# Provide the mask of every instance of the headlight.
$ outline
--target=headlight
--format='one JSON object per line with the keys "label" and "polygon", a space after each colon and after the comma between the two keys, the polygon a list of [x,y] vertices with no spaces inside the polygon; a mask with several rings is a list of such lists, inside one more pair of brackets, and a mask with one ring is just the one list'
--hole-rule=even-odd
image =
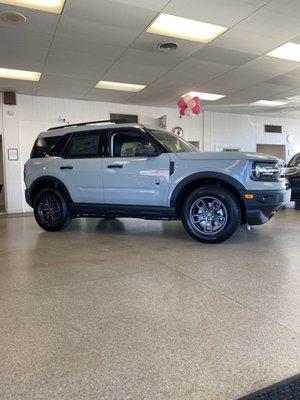
{"label": "headlight", "polygon": [[254,162],[252,168],[252,179],[257,180],[268,181],[272,181],[277,180],[281,177],[282,171],[282,166],[279,164],[275,162]]}

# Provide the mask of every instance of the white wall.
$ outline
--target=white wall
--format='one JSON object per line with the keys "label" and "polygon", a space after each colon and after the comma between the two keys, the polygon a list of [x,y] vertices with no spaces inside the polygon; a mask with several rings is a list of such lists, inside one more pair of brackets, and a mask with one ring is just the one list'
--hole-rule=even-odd
{"label": "white wall", "polygon": [[[300,153],[300,120],[292,119],[268,117],[256,115],[232,114],[224,113],[204,112],[204,151],[215,151],[216,147],[220,146],[235,147],[240,147],[242,151],[247,151],[256,152],[256,144],[279,144],[286,145],[286,160],[289,160],[288,150],[293,150]],[[283,134],[268,133],[264,133],[264,124],[283,125]],[[296,143],[292,144],[287,143],[286,134],[293,134]]]}
{"label": "white wall", "polygon": [[[2,140],[2,136],[0,133],[0,188],[4,183],[4,177],[3,164],[4,166],[3,159],[3,155]],[[3,209],[3,207],[5,203],[4,191],[4,187],[3,186],[0,195],[0,209]],[[1,119],[1,115],[0,117]]]}
{"label": "white wall", "polygon": [[[24,164],[28,158],[34,141],[40,132],[54,126],[63,124],[57,120],[60,115],[70,123],[93,120],[109,119],[109,112],[129,114],[138,114],[140,123],[155,125],[158,117],[167,114],[168,130],[180,125],[184,130],[184,136],[187,140],[200,142],[200,148],[206,151],[214,151],[217,146],[229,146],[240,147],[242,151],[256,151],[256,143],[275,144],[286,144],[287,150],[292,149],[296,152],[300,152],[300,120],[237,114],[205,112],[198,117],[180,119],[176,109],[117,104],[113,103],[90,102],[81,100],[75,100],[21,95],[17,95],[17,106],[4,106],[0,95],[0,130],[3,134],[3,151],[5,162],[4,168],[6,192],[6,207],[9,212],[20,212],[30,210],[24,199],[23,168]],[[278,124],[283,125],[284,134],[264,134],[264,124]],[[7,148],[19,148],[20,161],[8,161],[7,156]],[[290,132],[295,138],[295,144],[287,144],[286,137]]]}
{"label": "white wall", "polygon": [[140,123],[154,125],[155,127],[157,118],[163,115],[167,115],[168,130],[176,126],[180,126],[184,129],[185,135],[185,139],[192,141],[199,141],[202,148],[203,144],[203,115],[196,118],[180,119],[177,110],[169,108],[140,106],[66,99],[41,97],[22,95],[17,95],[17,106],[11,106],[3,105],[3,114],[4,150],[6,155],[8,148],[19,148],[20,159],[18,162],[5,160],[6,167],[7,187],[7,210],[10,212],[20,212],[30,210],[25,201],[24,195],[23,172],[24,164],[29,157],[32,146],[37,136],[41,131],[46,130],[50,127],[65,124],[58,120],[59,116],[63,117],[70,123],[96,120],[109,119],[109,113],[138,114]]}

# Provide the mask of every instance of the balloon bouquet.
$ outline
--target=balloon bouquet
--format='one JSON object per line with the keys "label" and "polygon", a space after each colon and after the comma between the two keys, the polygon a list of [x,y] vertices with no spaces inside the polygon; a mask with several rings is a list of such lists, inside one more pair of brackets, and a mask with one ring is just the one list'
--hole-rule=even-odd
{"label": "balloon bouquet", "polygon": [[190,95],[186,95],[178,101],[178,105],[179,109],[180,117],[186,116],[191,117],[193,117],[201,112],[201,107],[200,98],[196,96],[192,98]]}

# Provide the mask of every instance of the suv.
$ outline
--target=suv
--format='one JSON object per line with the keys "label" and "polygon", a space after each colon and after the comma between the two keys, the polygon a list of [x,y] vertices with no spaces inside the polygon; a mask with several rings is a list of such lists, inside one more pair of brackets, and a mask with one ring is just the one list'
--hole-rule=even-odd
{"label": "suv", "polygon": [[287,181],[281,176],[282,164],[277,158],[260,154],[248,153],[231,153],[201,152],[178,136],[156,128],[147,127],[140,124],[117,121],[95,121],[91,122],[52,128],[38,136],[31,153],[31,157],[25,165],[26,202],[33,208],[37,223],[46,231],[56,231],[65,228],[72,218],[83,217],[109,218],[128,217],[161,220],[182,220],[184,227],[191,236],[200,242],[213,243],[221,242],[231,237],[242,223],[251,225],[264,224],[290,199],[290,191]]}

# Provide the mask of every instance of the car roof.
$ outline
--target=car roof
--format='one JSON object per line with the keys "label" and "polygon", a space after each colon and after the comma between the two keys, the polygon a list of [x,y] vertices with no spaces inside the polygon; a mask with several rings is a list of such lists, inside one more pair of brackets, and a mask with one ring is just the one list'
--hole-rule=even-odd
{"label": "car roof", "polygon": [[38,136],[39,137],[43,137],[62,136],[68,133],[79,132],[110,129],[131,128],[144,129],[145,127],[144,125],[136,123],[123,123],[119,124],[109,123],[102,124],[104,123],[98,123],[100,124],[94,123],[96,124],[91,124],[75,126],[57,127],[57,128],[46,131],[41,132]]}

